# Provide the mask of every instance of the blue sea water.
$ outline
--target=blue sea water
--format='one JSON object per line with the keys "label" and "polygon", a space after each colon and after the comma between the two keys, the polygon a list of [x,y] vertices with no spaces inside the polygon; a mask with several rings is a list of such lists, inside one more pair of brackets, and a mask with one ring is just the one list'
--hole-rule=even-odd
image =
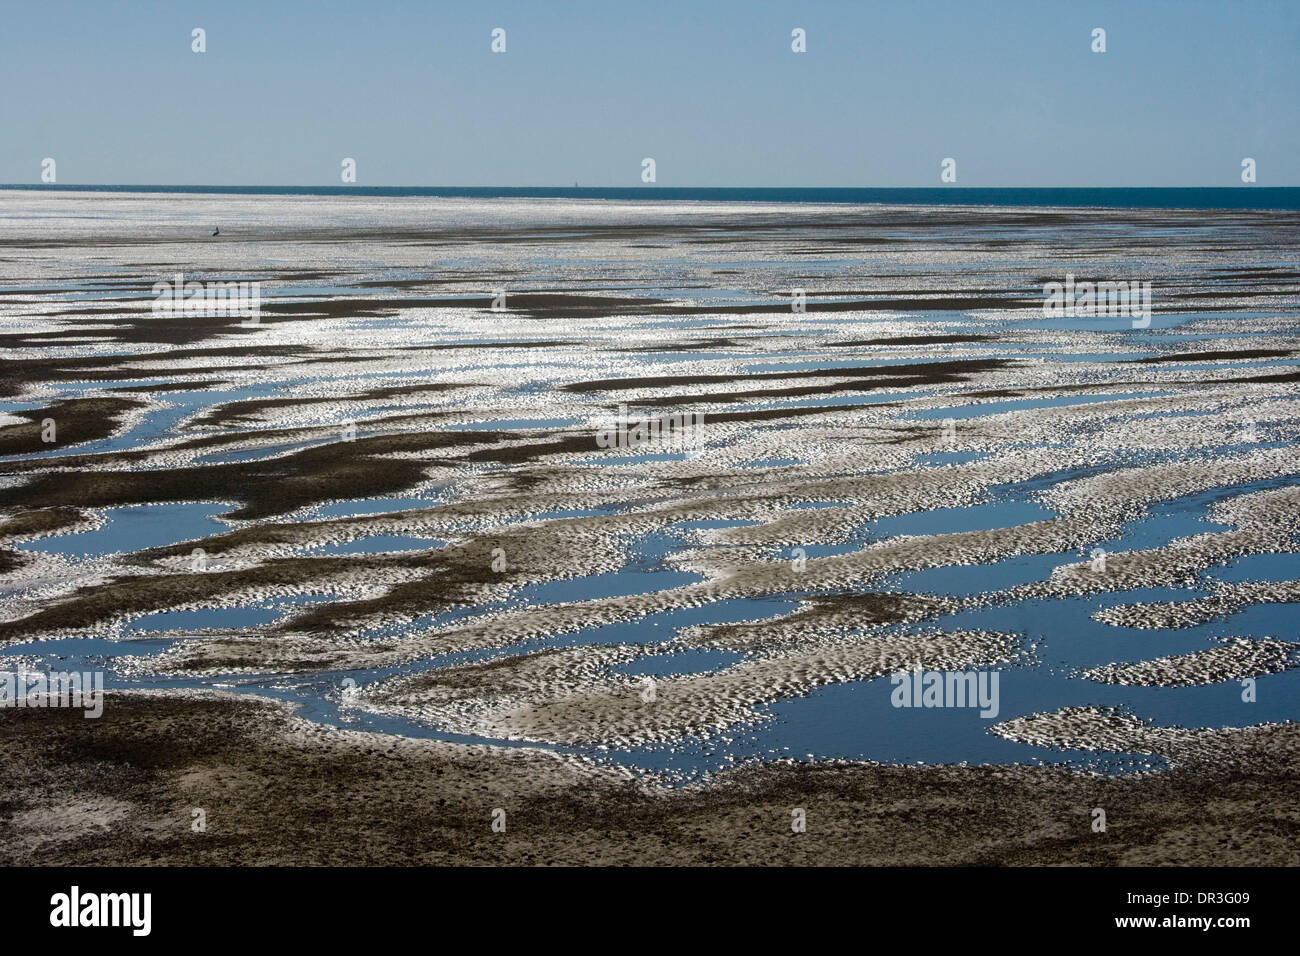
{"label": "blue sea water", "polygon": [[566,199],[605,200],[928,205],[1196,209],[1300,209],[1300,187],[1237,186],[1233,187],[1034,187],[672,187],[649,185],[639,187],[459,186],[277,186],[9,184],[0,189],[96,192],[333,196]]}

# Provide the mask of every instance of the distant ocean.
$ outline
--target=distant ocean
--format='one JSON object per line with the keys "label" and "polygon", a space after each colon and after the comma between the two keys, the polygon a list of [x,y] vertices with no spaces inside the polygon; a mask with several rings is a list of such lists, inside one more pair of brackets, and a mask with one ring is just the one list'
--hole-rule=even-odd
{"label": "distant ocean", "polygon": [[30,184],[0,185],[0,189],[94,192],[302,195],[357,195],[377,197],[537,198],[604,200],[936,205],[1047,206],[1189,209],[1300,210],[1300,187],[1090,188],[986,188],[964,187],[889,188],[712,188],[644,186],[636,187],[373,187],[350,185],[328,186],[209,186]]}

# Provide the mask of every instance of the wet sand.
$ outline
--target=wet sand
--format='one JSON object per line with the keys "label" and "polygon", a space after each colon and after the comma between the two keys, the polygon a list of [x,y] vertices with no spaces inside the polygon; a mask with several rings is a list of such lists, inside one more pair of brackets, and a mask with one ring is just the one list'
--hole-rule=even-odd
{"label": "wet sand", "polygon": [[[0,749],[7,765],[27,768],[0,783],[0,858],[8,865],[782,865],[1284,865],[1293,862],[1300,802],[1299,734],[1294,726],[1228,735],[1201,760],[1165,772],[1118,778],[1033,767],[924,767],[781,763],[726,772],[709,788],[670,789],[536,750],[477,747],[322,729],[271,704],[222,696],[113,695],[98,722],[64,711],[26,711],[0,718]],[[1107,832],[1092,832],[1093,808],[1106,810]],[[195,808],[206,811],[206,832],[191,831]],[[806,811],[806,832],[791,830],[795,808]],[[495,809],[505,810],[505,833],[491,829]]]}
{"label": "wet sand", "polygon": [[[220,236],[74,217],[75,193],[0,198],[0,207],[49,204],[40,234],[1,244],[0,344],[0,664],[104,666],[114,687],[101,720],[54,710],[0,711],[4,759],[32,773],[6,778],[0,829],[9,862],[554,863],[1295,863],[1297,645],[1263,613],[1300,596],[1300,470],[1300,284],[1294,271],[1266,265],[1300,251],[1300,220],[1292,213],[600,205],[441,203],[364,201],[373,226],[330,227],[327,200],[281,202],[273,229],[256,201],[220,198],[241,217]],[[997,722],[890,724],[887,675],[911,669],[998,670],[1007,688]],[[1135,262],[1159,277],[1157,322],[1147,331],[1115,317],[1053,324],[1042,319],[1042,284],[1066,273],[1116,279]],[[265,282],[262,320],[153,314],[151,284],[174,274]],[[595,439],[627,405],[632,419],[702,414],[701,441],[605,449]],[[152,515],[171,526],[156,540],[131,537]],[[208,833],[190,831],[190,807],[208,808]],[[1259,704],[1236,702],[1245,679],[1259,682]],[[808,832],[790,831],[794,807],[808,810]],[[507,809],[507,833],[492,833],[494,807]],[[1091,831],[1095,806],[1106,808],[1109,830]],[[807,312],[791,310],[792,288],[807,291]]]}

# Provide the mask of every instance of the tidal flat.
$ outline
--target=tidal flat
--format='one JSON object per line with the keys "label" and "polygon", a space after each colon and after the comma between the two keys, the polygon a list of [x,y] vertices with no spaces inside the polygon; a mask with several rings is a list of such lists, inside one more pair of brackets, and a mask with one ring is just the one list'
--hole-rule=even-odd
{"label": "tidal flat", "polygon": [[[114,863],[1296,864],[1300,655],[1292,621],[1300,589],[1300,212],[1276,211],[32,192],[0,191],[0,670],[103,671],[108,691],[101,719],[55,708],[0,708],[0,750],[7,764],[0,818],[6,862]],[[965,706],[898,706],[893,675],[916,671],[997,674],[996,716]],[[1044,315],[1044,288],[1065,280],[1151,283],[1152,314]],[[259,283],[257,317],[158,310],[156,288],[179,274],[196,283]]]}

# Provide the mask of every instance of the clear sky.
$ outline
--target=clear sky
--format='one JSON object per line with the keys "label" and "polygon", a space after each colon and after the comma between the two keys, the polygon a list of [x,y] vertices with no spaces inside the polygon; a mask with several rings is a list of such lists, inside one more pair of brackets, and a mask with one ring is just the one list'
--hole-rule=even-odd
{"label": "clear sky", "polygon": [[[396,0],[251,0],[95,2],[88,0],[4,0],[0,15],[0,183],[37,183],[45,156],[56,159],[59,184],[340,185],[340,162],[352,156],[360,185],[641,185],[641,159],[654,157],[659,186],[938,186],[941,159],[955,158],[960,186],[1241,186],[1241,158],[1255,158],[1259,185],[1300,186],[1300,0],[1122,0],[1118,2],[935,0],[765,2],[761,0],[574,0],[403,2]],[[791,52],[791,30],[806,29],[807,53]],[[206,30],[206,53],[191,52],[191,29]],[[506,30],[506,53],[491,52],[491,30]],[[1095,27],[1105,28],[1107,53],[1090,50]]]}

